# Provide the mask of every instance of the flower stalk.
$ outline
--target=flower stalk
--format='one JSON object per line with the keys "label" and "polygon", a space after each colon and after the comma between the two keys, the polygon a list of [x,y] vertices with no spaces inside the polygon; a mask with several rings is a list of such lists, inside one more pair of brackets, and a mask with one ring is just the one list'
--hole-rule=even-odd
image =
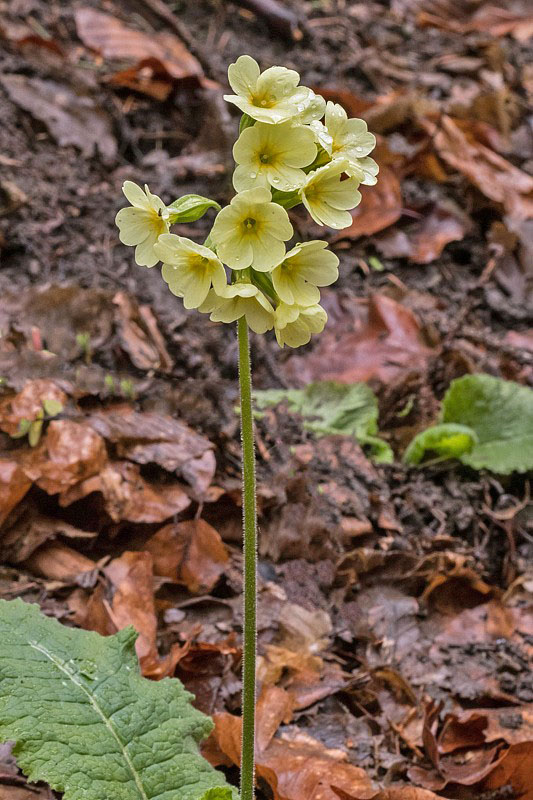
{"label": "flower stalk", "polygon": [[243,490],[242,494],[243,530],[243,584],[244,590],[243,617],[242,718],[241,781],[241,800],[254,800],[255,768],[255,704],[256,640],[257,566],[257,527],[255,461],[253,424],[251,368],[247,319],[243,316],[237,320],[237,327],[239,358],[239,379],[242,447],[242,470]]}
{"label": "flower stalk", "polygon": [[[359,184],[374,185],[379,166],[369,156],[376,142],[363,120],[349,119],[346,110],[299,84],[299,73],[276,65],[261,72],[256,60],[244,54],[228,67],[228,79],[234,94],[223,97],[241,111],[239,135],[233,149],[236,166],[232,179],[236,194],[222,210],[217,202],[199,195],[185,195],[166,207],[159,197],[127,180],[122,189],[131,206],[120,210],[116,218],[122,243],[136,247],[135,258],[140,266],[152,267],[162,260],[161,274],[173,295],[182,299],[185,308],[209,314],[211,322],[237,323],[242,444],[243,497],[243,583],[244,587],[241,800],[254,800],[257,539],[255,467],[249,340],[248,328],[260,335],[273,329],[279,346],[301,347],[322,331],[327,321],[326,311],[320,304],[320,288],[332,285],[338,278],[339,259],[324,241],[291,242],[295,233],[287,211],[301,203],[315,222],[339,230],[352,225],[351,211],[361,200]],[[171,225],[199,220],[211,207],[219,211],[203,245],[169,232]]]}

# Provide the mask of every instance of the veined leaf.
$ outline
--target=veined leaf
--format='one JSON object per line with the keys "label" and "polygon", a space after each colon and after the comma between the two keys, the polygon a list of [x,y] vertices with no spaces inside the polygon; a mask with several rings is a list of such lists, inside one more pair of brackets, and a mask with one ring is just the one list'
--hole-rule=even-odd
{"label": "veined leaf", "polygon": [[260,409],[275,405],[287,399],[289,410],[300,414],[304,420],[304,427],[318,435],[337,434],[354,436],[362,446],[368,446],[372,455],[377,462],[388,463],[393,462],[393,454],[389,445],[378,436],[378,407],[376,397],[370,388],[364,383],[344,384],[331,381],[310,383],[303,389],[255,391],[254,396],[256,407]]}
{"label": "veined leaf", "polygon": [[[476,469],[486,468],[499,474],[509,474],[513,472],[525,472],[533,469],[533,390],[512,381],[507,381],[483,374],[465,376],[452,382],[444,398],[441,413],[441,425],[433,426],[417,436],[410,444],[403,459],[417,464],[424,454],[419,452],[420,447],[428,448],[428,443],[433,442],[429,449],[437,449],[434,445],[439,435],[439,430],[450,429],[451,425],[459,426],[475,434],[475,440],[461,452],[457,449],[447,455],[458,457],[463,463]],[[416,453],[416,461],[412,460]]]}
{"label": "veined leaf", "polygon": [[21,769],[33,781],[44,780],[55,790],[64,792],[65,800],[237,800],[238,795],[199,753],[197,745],[212,729],[212,720],[192,707],[190,694],[176,678],[153,682],[141,677],[134,646],[137,635],[131,626],[110,637],[67,627],[42,615],[37,606],[17,600],[0,604],[0,741],[15,741],[14,753]]}

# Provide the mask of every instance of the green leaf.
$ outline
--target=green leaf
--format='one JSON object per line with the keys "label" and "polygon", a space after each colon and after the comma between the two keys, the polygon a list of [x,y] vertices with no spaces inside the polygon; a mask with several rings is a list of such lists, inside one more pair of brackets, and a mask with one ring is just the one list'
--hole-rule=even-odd
{"label": "green leaf", "polygon": [[39,442],[41,437],[44,421],[43,419],[37,419],[30,424],[28,435],[28,441],[31,447],[35,447]]}
{"label": "green leaf", "polygon": [[[64,792],[65,800],[236,800],[238,793],[227,785],[222,774],[213,769],[199,754],[197,745],[212,729],[211,719],[193,708],[190,702],[192,696],[176,678],[153,682],[141,677],[134,646],[137,635],[131,626],[110,637],[66,627],[42,615],[37,606],[18,601],[0,601],[0,741],[15,741],[14,753],[20,767],[31,781],[46,781],[54,790]],[[208,794],[218,786],[223,794]]]}
{"label": "green leaf", "polygon": [[32,423],[29,419],[23,418],[19,421],[17,433],[11,434],[11,438],[15,439],[24,437],[28,432]]}
{"label": "green leaf", "polygon": [[404,454],[403,459],[406,464],[418,464],[423,458],[427,451],[431,451],[444,458],[458,458],[472,450],[478,440],[475,431],[467,426],[451,423],[434,425],[420,433],[412,440]]}
{"label": "green leaf", "polygon": [[466,376],[452,382],[443,400],[442,421],[459,423],[470,427],[477,433],[478,441],[469,453],[465,453],[461,458],[464,463],[476,469],[486,468],[500,474],[509,474],[513,472],[525,472],[533,469],[533,390],[515,382],[502,380],[489,375],[480,374]]}
{"label": "green leaf", "polygon": [[428,436],[427,441],[434,441],[430,449],[440,451],[434,446],[439,437],[439,431],[454,425],[475,436],[471,445],[460,451],[460,440],[456,441],[456,449],[447,455],[458,457],[463,463],[476,469],[485,468],[499,474],[509,474],[513,472],[526,472],[533,469],[533,390],[514,382],[502,380],[489,375],[480,374],[465,376],[452,382],[444,398],[441,413],[441,425],[434,426],[416,437],[409,446],[404,457],[410,463],[419,463],[423,453],[418,457],[423,437]]}
{"label": "green leaf", "polygon": [[63,409],[61,402],[56,399],[52,398],[43,398],[43,407],[46,414],[51,417],[54,417],[61,413]]}
{"label": "green leaf", "polygon": [[376,461],[383,463],[391,463],[394,456],[389,445],[378,437],[378,407],[376,397],[370,388],[364,383],[347,384],[325,381],[310,384],[302,390],[297,389],[257,391],[254,395],[257,408],[262,409],[287,400],[290,410],[299,413],[304,419],[304,427],[318,435],[337,434],[354,436],[361,445],[367,445]]}
{"label": "green leaf", "polygon": [[208,198],[194,194],[188,194],[176,200],[167,208],[171,215],[171,223],[188,223],[196,221],[202,217],[210,208],[214,208],[218,211],[221,207],[217,202]]}

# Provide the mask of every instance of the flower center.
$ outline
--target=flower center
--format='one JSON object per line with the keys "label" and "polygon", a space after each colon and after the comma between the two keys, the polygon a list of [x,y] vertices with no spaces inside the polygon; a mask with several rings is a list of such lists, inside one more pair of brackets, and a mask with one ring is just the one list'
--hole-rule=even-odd
{"label": "flower center", "polygon": [[250,230],[254,228],[256,224],[256,220],[250,217],[249,217],[244,220],[244,225],[245,229]]}
{"label": "flower center", "polygon": [[260,160],[263,164],[267,164],[269,162],[270,158],[269,154],[263,153],[259,156]]}
{"label": "flower center", "polygon": [[272,96],[268,95],[252,95],[252,104],[257,107],[269,108],[273,107],[276,103],[276,99]]}

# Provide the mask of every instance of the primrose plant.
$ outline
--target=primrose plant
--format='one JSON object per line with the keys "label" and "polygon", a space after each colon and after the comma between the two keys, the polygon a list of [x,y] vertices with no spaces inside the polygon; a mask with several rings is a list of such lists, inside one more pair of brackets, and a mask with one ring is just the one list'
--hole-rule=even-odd
{"label": "primrose plant", "polygon": [[[287,210],[302,204],[316,223],[340,230],[352,224],[350,211],[360,203],[359,184],[375,185],[379,166],[369,155],[376,144],[363,119],[348,119],[345,109],[301,85],[298,72],[276,65],[262,72],[254,59],[245,54],[228,68],[229,83],[235,93],[224,97],[242,112],[239,136],[232,150],[236,165],[232,180],[237,194],[222,210],[215,201],[194,194],[179,198],[168,206],[146,186],[144,190],[127,180],[122,189],[131,206],[119,211],[116,218],[122,242],[135,247],[135,260],[139,266],[152,267],[162,261],[162,276],[172,293],[182,299],[185,307],[209,314],[212,322],[237,323],[243,452],[244,603],[244,617],[241,788],[242,800],[251,800],[254,792],[254,739],[256,616],[256,516],[251,384],[248,328],[260,335],[273,329],[279,346],[299,347],[323,330],[328,316],[320,304],[320,288],[334,283],[338,276],[338,258],[321,239],[288,245],[294,233]],[[169,231],[173,225],[198,220],[211,207],[219,212],[203,245]]]}

